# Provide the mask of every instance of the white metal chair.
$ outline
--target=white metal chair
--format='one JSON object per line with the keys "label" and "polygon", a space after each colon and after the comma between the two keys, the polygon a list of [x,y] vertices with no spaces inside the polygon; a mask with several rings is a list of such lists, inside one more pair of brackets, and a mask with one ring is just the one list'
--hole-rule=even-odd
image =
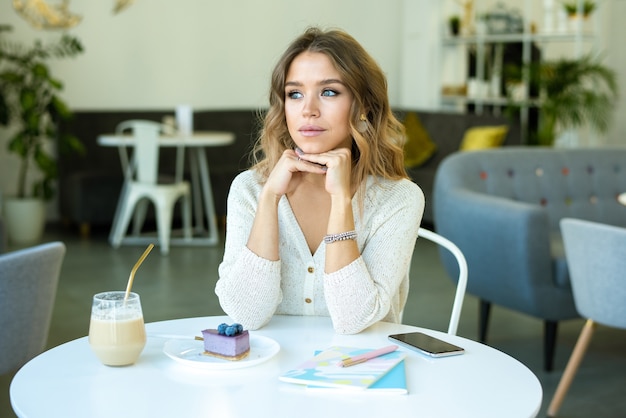
{"label": "white metal chair", "polygon": [[42,352],[46,346],[60,272],[66,249],[62,242],[52,242],[2,254],[0,261],[0,375],[14,371]]}
{"label": "white metal chair", "polygon": [[418,237],[424,238],[437,244],[449,250],[456,259],[459,266],[459,275],[457,285],[451,316],[447,333],[452,335],[456,335],[460,318],[467,283],[468,273],[468,268],[466,260],[462,252],[453,242],[434,232],[424,228],[420,227],[418,231]]}
{"label": "white metal chair", "polygon": [[[145,240],[140,237],[149,202],[153,203],[157,220],[158,240],[162,254],[168,254],[174,208],[177,201],[182,198],[182,211],[184,238],[190,241],[192,237],[191,220],[191,191],[189,183],[183,179],[184,157],[184,147],[182,143],[177,150],[176,171],[174,181],[166,184],[159,182],[159,133],[163,125],[155,122],[142,120],[131,120],[120,123],[116,130],[117,135],[129,131],[133,132],[128,140],[133,141],[134,151],[132,159],[128,155],[129,146],[119,146],[120,157],[125,176],[125,180],[110,237],[110,241],[113,247],[117,248],[123,244],[145,244]],[[126,236],[131,217],[134,213],[132,237]]]}
{"label": "white metal chair", "polygon": [[626,228],[577,219],[565,218],[559,222],[564,241],[565,250],[576,307],[581,316],[587,319],[565,369],[548,409],[548,416],[555,416],[560,408],[590,342],[597,323],[626,330]]}

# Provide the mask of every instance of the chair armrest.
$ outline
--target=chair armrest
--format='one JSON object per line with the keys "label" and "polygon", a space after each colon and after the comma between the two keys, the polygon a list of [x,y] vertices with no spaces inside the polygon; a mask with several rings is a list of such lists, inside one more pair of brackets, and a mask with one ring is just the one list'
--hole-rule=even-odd
{"label": "chair armrest", "polygon": [[[466,190],[449,190],[436,196],[435,205],[435,224],[439,233],[456,244],[467,258],[469,271],[467,291],[487,301],[532,314],[528,309],[536,300],[536,293],[542,289],[554,287],[552,276],[552,262],[550,254],[549,222],[546,212],[541,206]],[[447,271],[452,275],[455,270],[454,261],[446,254],[441,253]]]}
{"label": "chair armrest", "polygon": [[0,253],[1,253],[5,252],[7,245],[7,234],[4,222],[2,218],[0,216]]}

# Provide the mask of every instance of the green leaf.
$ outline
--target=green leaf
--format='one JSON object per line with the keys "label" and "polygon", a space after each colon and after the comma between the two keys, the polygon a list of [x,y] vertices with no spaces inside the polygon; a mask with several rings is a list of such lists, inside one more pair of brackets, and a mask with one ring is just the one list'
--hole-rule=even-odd
{"label": "green leaf", "polygon": [[59,147],[59,153],[65,153],[76,152],[82,155],[84,155],[86,151],[84,145],[77,136],[65,133],[60,135],[58,143]]}
{"label": "green leaf", "polygon": [[9,84],[19,84],[23,83],[24,77],[23,75],[18,72],[9,70],[1,73],[0,74],[0,80]]}
{"label": "green leaf", "polygon": [[18,132],[14,137],[9,140],[7,147],[9,151],[14,153],[23,158],[27,156],[28,149],[26,146],[27,143],[26,138],[23,132]]}
{"label": "green leaf", "polygon": [[50,176],[56,176],[57,170],[56,162],[49,154],[45,152],[40,148],[35,152],[34,159],[35,162],[45,177]]}
{"label": "green leaf", "polygon": [[35,108],[36,104],[37,104],[36,100],[36,96],[37,96],[35,91],[26,87],[21,90],[20,95],[20,104],[22,109],[24,113],[26,113]]}
{"label": "green leaf", "polygon": [[49,70],[47,66],[41,63],[36,63],[32,68],[31,72],[32,76],[36,79],[45,79],[45,80],[49,79]]}
{"label": "green leaf", "polygon": [[69,119],[72,115],[71,111],[65,102],[56,95],[52,95],[49,106],[49,111],[53,113],[61,119],[65,120]]}

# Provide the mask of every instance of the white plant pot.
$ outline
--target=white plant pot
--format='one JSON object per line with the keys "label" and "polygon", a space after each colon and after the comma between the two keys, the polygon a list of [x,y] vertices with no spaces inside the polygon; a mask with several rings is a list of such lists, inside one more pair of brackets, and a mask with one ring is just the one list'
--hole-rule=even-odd
{"label": "white plant pot", "polygon": [[568,17],[569,23],[569,28],[571,32],[575,33],[584,32],[588,32],[591,30],[590,25],[590,19],[586,16],[576,15],[572,15]]}
{"label": "white plant pot", "polygon": [[45,225],[45,204],[43,200],[35,198],[18,199],[4,196],[4,201],[3,216],[5,221],[8,238],[11,243],[24,245],[25,244],[33,244],[41,241]]}

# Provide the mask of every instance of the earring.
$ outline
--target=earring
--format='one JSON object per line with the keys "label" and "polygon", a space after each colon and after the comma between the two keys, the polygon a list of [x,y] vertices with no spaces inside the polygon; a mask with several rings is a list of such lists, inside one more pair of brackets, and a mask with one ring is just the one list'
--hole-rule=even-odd
{"label": "earring", "polygon": [[357,123],[357,131],[361,133],[365,133],[367,131],[368,127],[368,123],[366,115],[363,112],[360,116],[359,120]]}

